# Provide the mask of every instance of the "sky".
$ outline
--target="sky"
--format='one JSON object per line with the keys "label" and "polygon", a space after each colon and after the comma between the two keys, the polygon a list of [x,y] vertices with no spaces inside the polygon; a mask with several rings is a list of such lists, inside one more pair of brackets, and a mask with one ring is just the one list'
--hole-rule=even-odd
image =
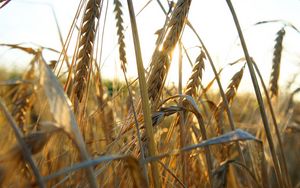
{"label": "sky", "polygon": [[[17,44],[21,43],[25,46],[34,46],[34,44],[61,50],[61,45],[53,12],[54,10],[64,41],[66,38],[80,0],[13,0],[0,10],[0,43]],[[254,24],[260,21],[281,19],[290,22],[300,30],[300,0],[232,0],[242,28],[250,54],[256,61],[266,81],[268,81],[272,64],[272,54],[277,31],[282,27],[282,23],[271,23],[254,26]],[[188,17],[207,47],[218,69],[226,67],[222,73],[223,87],[225,88],[233,74],[239,70],[241,66],[225,66],[228,64],[244,56],[243,55],[233,20],[225,0],[193,0]],[[156,0],[152,0],[149,4],[137,17],[137,22],[142,50],[142,54],[145,68],[149,65],[154,48],[156,37],[154,33],[164,25],[164,15]],[[113,0],[108,0],[107,19],[104,34],[104,45],[101,65],[103,78],[120,78],[121,72],[120,66],[118,61],[116,27],[113,11]],[[280,77],[280,84],[283,85],[289,81],[293,75],[300,71],[300,34],[287,27],[284,41],[284,49],[282,57],[282,66]],[[10,50],[4,47],[0,47],[0,66],[12,70],[19,70],[27,66],[31,57],[16,50]],[[134,79],[137,75],[134,50],[132,39],[126,1],[122,0],[124,15],[124,26],[128,27],[125,34],[127,58],[129,63],[128,76]],[[186,26],[182,38],[192,60],[194,61],[199,53],[199,43],[193,33]],[[177,50],[175,50],[167,84],[177,84],[178,80]],[[245,73],[241,86],[241,90],[248,91],[252,89],[249,73]],[[184,57],[183,72],[183,83],[185,83],[191,73],[191,67]],[[150,0],[133,0],[136,14]],[[212,72],[207,62],[203,80],[207,84],[212,78]],[[107,1],[105,1],[100,23],[100,32],[102,32]],[[57,59],[59,54],[47,52],[44,57],[48,60]],[[167,6],[166,0],[160,0],[166,8]],[[292,87],[297,88],[300,82],[296,82]],[[72,57],[72,44],[68,53]],[[77,36],[75,34],[72,40],[74,45]],[[81,25],[79,20],[77,25]]]}

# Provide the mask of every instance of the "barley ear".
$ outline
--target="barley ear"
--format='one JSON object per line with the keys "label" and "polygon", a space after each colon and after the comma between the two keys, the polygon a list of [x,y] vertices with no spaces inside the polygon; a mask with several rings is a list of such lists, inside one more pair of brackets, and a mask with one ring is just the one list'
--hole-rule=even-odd
{"label": "barley ear", "polygon": [[114,0],[115,9],[114,7],[114,9],[116,22],[117,32],[118,37],[119,51],[119,58],[121,62],[121,67],[124,72],[126,72],[127,68],[126,69],[127,63],[125,47],[125,43],[124,38],[125,38],[124,34],[123,19],[122,17],[123,13],[121,7],[122,9],[122,5],[120,1],[121,0]]}
{"label": "barley ear", "polygon": [[276,42],[274,47],[273,58],[272,70],[270,78],[270,95],[271,97],[278,96],[278,89],[279,91],[278,82],[280,74],[280,67],[282,51],[283,47],[282,45],[285,32],[284,28],[283,28],[277,32],[277,36],[275,40]]}
{"label": "barley ear", "polygon": [[203,71],[205,68],[204,60],[206,59],[206,56],[204,51],[202,49],[201,52],[197,58],[192,71],[192,75],[190,77],[188,81],[187,86],[185,90],[185,94],[188,95],[193,96],[193,97],[197,95],[197,89],[199,88],[200,84],[201,80],[202,82],[202,77]]}
{"label": "barley ear", "polygon": [[[231,81],[226,90],[225,95],[229,104],[231,103],[236,95],[240,82],[243,76],[244,69],[244,65],[240,71],[239,71],[232,77]],[[224,134],[223,117],[222,118],[224,109],[225,111],[225,106],[224,101],[221,101],[217,106],[217,108],[214,115],[215,118],[217,123],[217,131],[216,131],[218,135]]]}
{"label": "barley ear", "polygon": [[165,36],[162,42],[162,46],[156,49],[155,50],[152,56],[151,67],[150,73],[147,82],[148,87],[149,99],[153,102],[152,109],[154,111],[156,110],[156,106],[158,102],[166,79],[170,64],[170,60],[172,59],[172,54],[175,47],[181,35],[186,22],[188,12],[191,4],[191,0],[179,0],[176,5],[173,12],[172,12],[170,20],[167,25],[164,29]]}
{"label": "barley ear", "polygon": [[78,49],[79,51],[76,57],[76,69],[74,81],[74,88],[73,93],[79,102],[82,100],[84,92],[87,87],[88,78],[91,66],[91,63],[93,55],[94,40],[95,40],[97,20],[99,19],[100,13],[100,0],[89,0],[85,10],[81,28],[80,35],[79,44]]}

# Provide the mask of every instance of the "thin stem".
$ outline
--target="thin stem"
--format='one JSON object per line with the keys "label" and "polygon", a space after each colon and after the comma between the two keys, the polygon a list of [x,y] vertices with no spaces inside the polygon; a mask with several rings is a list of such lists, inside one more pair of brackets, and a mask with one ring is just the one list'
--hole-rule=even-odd
{"label": "thin stem", "polygon": [[237,16],[235,12],[232,4],[230,0],[226,0],[228,6],[230,10],[233,17],[234,22],[236,26],[237,31],[239,35],[240,40],[244,53],[249,70],[255,92],[259,106],[260,111],[264,127],[269,145],[275,170],[277,180],[280,187],[284,187],[283,184],[280,169],[276,155],[275,148],[272,138],[266,113],[262,97],[258,83],[254,69],[247,48],[246,43],[243,36],[241,28],[239,24]]}
{"label": "thin stem", "polygon": [[[141,94],[142,101],[142,107],[144,118],[144,122],[146,130],[146,134],[148,138],[149,142],[149,155],[151,156],[155,156],[157,152],[156,149],[156,145],[154,140],[154,136],[152,124],[151,113],[148,94],[147,90],[147,86],[143,64],[141,50],[138,33],[134,10],[132,0],[127,0],[129,11],[132,28],[132,32],[135,50],[136,60],[138,72],[140,90]],[[152,174],[154,182],[154,186],[158,188],[159,187],[161,187],[159,176],[159,173],[157,163],[153,162],[155,163],[151,163]]]}
{"label": "thin stem", "polygon": [[[102,59],[103,48],[104,40],[105,32],[107,17],[108,9],[109,1],[107,0],[105,12],[103,24],[101,38],[101,42],[99,56],[99,63],[98,65],[100,71],[100,66]],[[95,50],[98,51],[98,50],[99,49]],[[97,47],[98,49],[98,44]]]}
{"label": "thin stem", "polygon": [[291,187],[290,177],[287,169],[286,160],[283,150],[282,141],[281,139],[275,114],[268,91],[265,84],[261,74],[258,68],[256,63],[253,60],[252,62],[257,73],[261,82],[265,95],[267,103],[268,104],[272,119],[275,130],[276,135],[278,140],[279,147],[279,151],[280,159],[279,161],[282,167],[283,167],[284,173],[283,177],[285,177],[286,183],[289,186],[287,187]]}
{"label": "thin stem", "polygon": [[[230,110],[228,101],[222,86],[219,76],[219,74],[216,69],[213,62],[211,57],[204,43],[194,28],[189,21],[188,21],[187,25],[190,27],[195,34],[201,44],[202,47],[206,54],[213,71],[215,75],[215,78],[217,82],[222,99],[224,103],[225,108],[229,122],[231,129],[232,130],[236,130],[235,125],[234,123],[232,111]],[[237,144],[238,151],[244,165],[245,163],[246,165],[246,161],[244,156],[240,145],[238,141],[237,140],[236,146]],[[247,181],[250,186],[248,178]]]}
{"label": "thin stem", "polygon": [[145,163],[145,153],[144,149],[142,145],[142,141],[139,126],[139,124],[135,107],[133,101],[133,97],[132,92],[130,88],[129,83],[127,78],[126,73],[123,68],[123,72],[127,88],[130,100],[130,104],[132,109],[133,114],[135,123],[135,125],[137,132],[138,143],[140,148],[141,153],[141,157],[143,172],[147,182],[147,183],[149,187],[149,180],[147,170],[147,165]]}
{"label": "thin stem", "polygon": [[62,46],[62,53],[64,56],[64,60],[65,60],[68,67],[69,69],[70,67],[70,66],[67,56],[67,52],[65,47],[64,42],[61,31],[59,25],[58,21],[57,16],[53,7],[51,5],[52,14],[53,14],[57,29],[59,37],[60,42]]}
{"label": "thin stem", "polygon": [[[181,110],[179,113],[179,117],[180,123],[179,121],[180,139],[180,146],[182,149],[185,145],[186,139],[186,132],[184,114]],[[183,61],[182,48],[183,48],[182,43],[179,43],[178,48],[179,46],[179,53],[178,72],[179,76],[178,85],[178,94],[181,95],[182,95],[182,59]],[[183,183],[186,185],[187,181],[187,156],[188,155],[184,154],[181,156],[182,170]],[[183,106],[182,102],[182,98],[180,98],[179,101],[179,106],[181,107]]]}

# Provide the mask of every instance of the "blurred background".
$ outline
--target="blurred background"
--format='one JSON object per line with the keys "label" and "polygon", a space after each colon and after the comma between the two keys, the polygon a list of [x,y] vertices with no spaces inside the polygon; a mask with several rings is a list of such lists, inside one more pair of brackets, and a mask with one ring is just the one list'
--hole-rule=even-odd
{"label": "blurred background", "polygon": [[[61,41],[66,39],[80,1],[76,0],[13,0],[0,10],[0,44],[20,44],[24,46],[37,48],[39,46],[48,47],[59,51],[63,50]],[[276,34],[284,25],[283,21],[296,27],[300,29],[300,0],[232,0],[238,16],[251,55],[258,65],[266,81],[269,79],[272,66],[273,49],[275,44]],[[225,67],[221,77],[225,87],[234,73],[238,71],[242,64],[234,66],[227,65],[242,57],[243,54],[232,17],[225,1],[210,0],[203,1],[193,0],[189,15],[189,19],[206,45],[218,69]],[[149,65],[155,45],[156,37],[155,32],[163,26],[165,19],[165,15],[156,0],[133,0],[137,17],[137,21],[145,69]],[[104,1],[100,23],[98,31],[103,35],[103,43],[102,56],[100,64],[102,75],[105,79],[123,79],[118,59],[116,30],[113,9],[113,1]],[[284,89],[291,80],[295,79],[290,89],[298,88],[300,79],[297,75],[300,69],[300,33],[290,27],[285,27],[286,34],[284,38],[281,70],[279,82]],[[9,71],[22,71],[28,64],[31,58],[28,54],[14,49],[0,46],[0,68]],[[127,7],[127,1],[123,0],[124,25],[127,29],[125,35],[127,56],[129,64],[128,69],[128,76],[132,79],[137,77],[130,25]],[[187,26],[182,37],[183,43],[193,62],[199,53],[199,41]],[[178,50],[176,49],[168,77],[167,84],[177,84],[178,80]],[[240,85],[240,91],[252,91],[251,83],[247,70],[242,81],[247,83]],[[183,73],[183,83],[185,83],[191,73],[191,66],[184,56]],[[49,61],[58,59],[59,53],[44,50],[44,57]],[[71,59],[78,34],[73,34],[68,53]],[[203,80],[206,84],[212,77],[212,72],[207,64]],[[255,25],[256,23],[270,20],[283,20],[278,22]],[[168,0],[160,0],[165,9],[168,9]],[[81,17],[75,22],[78,27],[81,22]]]}

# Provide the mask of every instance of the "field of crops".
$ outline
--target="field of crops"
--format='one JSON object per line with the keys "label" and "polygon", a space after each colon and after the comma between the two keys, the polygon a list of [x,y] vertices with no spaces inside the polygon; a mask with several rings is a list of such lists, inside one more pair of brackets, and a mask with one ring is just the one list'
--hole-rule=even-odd
{"label": "field of crops", "polygon": [[[189,12],[194,4],[192,0],[169,1],[169,7],[164,7],[159,1],[146,3],[159,3],[165,13],[164,24],[156,30],[157,38],[154,49],[146,49],[152,52],[149,66],[145,67],[140,41],[145,40],[138,36],[142,26],[137,24],[134,6],[135,1],[129,0],[81,0],[68,35],[63,37],[62,50],[57,50],[41,46],[35,47],[19,44],[0,43],[0,48],[22,52],[30,57],[31,61],[26,63],[26,69],[15,72],[0,67],[0,187],[209,187],[213,188],[226,187],[232,188],[245,187],[296,187],[300,188],[300,145],[299,141],[300,121],[300,104],[297,100],[297,94],[300,90],[290,87],[297,84],[295,79],[283,86],[279,85],[280,75],[289,73],[281,71],[284,66],[281,62],[287,30],[299,33],[296,27],[287,21],[280,20],[260,21],[257,25],[277,24],[281,26],[274,37],[271,75],[262,75],[258,64],[249,52],[238,17],[230,0],[226,0],[234,23],[243,56],[227,65],[226,70],[232,69],[229,83],[224,86],[222,79],[224,67],[218,67],[205,44],[205,36],[201,36],[189,19]],[[118,65],[121,74],[117,80],[103,79],[101,50],[107,45],[102,40],[106,14],[114,14]],[[196,57],[189,56],[189,48],[183,39],[188,28],[198,40],[198,53]],[[170,64],[178,66],[178,84],[168,84]],[[249,86],[254,92],[240,92],[239,89],[246,74],[252,79]],[[135,55],[133,64],[128,62],[128,39],[124,39],[130,34]],[[45,49],[59,54],[56,60],[48,61],[44,56]],[[182,75],[184,66],[191,66],[188,81],[183,84]],[[137,72],[134,79],[128,76],[128,68],[133,65]],[[8,7],[11,2],[7,0],[0,0],[0,11]],[[213,73],[208,82],[203,82],[203,77],[208,69]],[[111,3],[114,12],[106,12],[106,3]],[[124,22],[125,15],[129,22]]]}

